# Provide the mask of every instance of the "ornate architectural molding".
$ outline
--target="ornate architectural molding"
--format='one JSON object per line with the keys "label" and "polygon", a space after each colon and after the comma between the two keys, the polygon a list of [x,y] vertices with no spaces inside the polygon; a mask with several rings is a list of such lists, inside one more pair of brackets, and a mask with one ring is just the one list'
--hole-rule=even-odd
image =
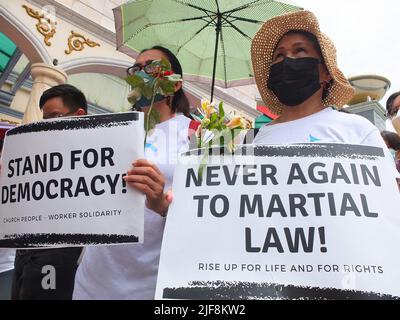
{"label": "ornate architectural molding", "polygon": [[49,53],[47,47],[41,39],[37,35],[36,31],[26,25],[26,21],[19,19],[0,2],[0,28],[3,33],[7,35],[28,58],[31,61],[36,62],[40,61],[44,62],[48,64],[52,64],[52,58]]}
{"label": "ornate architectural molding", "polygon": [[0,122],[7,123],[9,123],[11,125],[19,125],[19,123],[17,122],[11,121],[6,119],[0,118]]}
{"label": "ornate architectural molding", "polygon": [[110,30],[104,27],[82,15],[77,12],[72,10],[66,6],[59,2],[54,0],[25,0],[28,2],[38,7],[42,7],[48,5],[50,5],[54,7],[58,17],[66,21],[67,21],[83,30],[92,34],[96,36],[97,38],[102,40],[115,47],[116,40],[115,35],[115,30]]}
{"label": "ornate architectural molding", "polygon": [[100,46],[100,44],[93,41],[92,41],[84,36],[71,30],[71,34],[68,39],[68,50],[65,50],[65,54],[70,54],[74,51],[81,51],[84,49],[84,45],[86,44],[90,47]]}
{"label": "ornate architectural molding", "polygon": [[25,5],[21,5],[26,11],[27,14],[31,17],[39,21],[36,25],[36,28],[38,32],[44,36],[44,42],[47,46],[51,46],[51,44],[49,40],[53,37],[56,32],[56,28],[55,27],[57,23],[48,18],[43,14],[38,14],[40,13]]}

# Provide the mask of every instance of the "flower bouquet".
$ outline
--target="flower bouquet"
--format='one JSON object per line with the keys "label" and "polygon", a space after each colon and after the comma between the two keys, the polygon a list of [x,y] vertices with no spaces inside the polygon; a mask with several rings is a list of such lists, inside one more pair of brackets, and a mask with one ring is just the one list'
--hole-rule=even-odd
{"label": "flower bouquet", "polygon": [[201,123],[196,132],[196,142],[198,148],[204,148],[204,155],[198,171],[199,179],[202,179],[203,171],[208,160],[209,152],[212,147],[226,147],[230,153],[234,152],[239,144],[241,144],[243,138],[242,133],[246,133],[248,129],[252,128],[252,123],[242,115],[233,115],[226,114],[222,101],[219,104],[217,109],[214,104],[205,99],[201,101],[201,108],[197,108],[202,118],[197,117],[197,120]]}

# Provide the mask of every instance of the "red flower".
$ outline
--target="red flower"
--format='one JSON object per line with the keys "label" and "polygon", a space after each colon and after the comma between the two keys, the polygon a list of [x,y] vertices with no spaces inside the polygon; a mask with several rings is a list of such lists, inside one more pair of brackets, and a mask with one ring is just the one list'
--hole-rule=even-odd
{"label": "red flower", "polygon": [[164,71],[163,75],[164,77],[173,75],[175,73],[172,71],[167,71],[169,70],[165,71]]}

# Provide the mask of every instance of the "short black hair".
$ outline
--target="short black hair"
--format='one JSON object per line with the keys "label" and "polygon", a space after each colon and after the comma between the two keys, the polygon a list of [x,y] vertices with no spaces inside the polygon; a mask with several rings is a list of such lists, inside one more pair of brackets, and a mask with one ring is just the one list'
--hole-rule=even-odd
{"label": "short black hair", "polygon": [[393,110],[393,103],[395,99],[399,96],[400,96],[400,91],[393,93],[388,99],[386,105],[387,115],[390,117],[394,117],[396,115],[397,111],[398,110]]}
{"label": "short black hair", "polygon": [[68,84],[62,84],[50,88],[43,92],[39,102],[40,109],[43,109],[44,104],[49,100],[53,98],[60,97],[62,100],[64,105],[69,108],[71,112],[75,112],[80,108],[84,109],[87,113],[87,101],[84,95],[80,90],[73,86]]}

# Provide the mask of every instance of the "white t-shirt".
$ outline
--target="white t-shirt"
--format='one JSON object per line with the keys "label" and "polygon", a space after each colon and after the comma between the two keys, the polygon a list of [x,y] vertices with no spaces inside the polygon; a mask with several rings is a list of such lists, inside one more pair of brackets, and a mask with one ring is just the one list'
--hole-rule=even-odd
{"label": "white t-shirt", "polygon": [[15,251],[15,249],[0,249],[0,273],[8,271],[14,269]]}
{"label": "white t-shirt", "polygon": [[[254,139],[254,144],[281,144],[304,143],[341,143],[382,147],[389,162],[391,158],[390,153],[378,129],[368,120],[361,116],[337,111],[331,107],[327,107],[319,112],[297,120],[269,125],[262,127]],[[393,163],[393,169],[394,178],[400,179],[400,176]]]}
{"label": "white t-shirt", "polygon": [[[165,219],[158,214],[146,208],[144,226],[144,244],[138,244],[119,245],[109,246],[87,247],[76,274],[73,299],[102,299],[106,300],[119,299],[129,299],[133,300],[146,299],[154,299],[162,237],[165,224]],[[173,118],[157,125],[153,133],[148,137],[145,152],[146,158],[157,165],[166,178],[165,190],[171,189],[173,174],[178,154],[188,150],[188,131],[190,119],[182,115],[178,115]]]}
{"label": "white t-shirt", "polygon": [[327,107],[319,112],[303,118],[287,122],[263,126],[254,139],[254,144],[279,144],[302,143],[318,142],[323,143],[341,143],[367,145],[387,148],[382,138],[378,129],[370,122],[366,119],[358,115],[340,112],[330,107]]}

